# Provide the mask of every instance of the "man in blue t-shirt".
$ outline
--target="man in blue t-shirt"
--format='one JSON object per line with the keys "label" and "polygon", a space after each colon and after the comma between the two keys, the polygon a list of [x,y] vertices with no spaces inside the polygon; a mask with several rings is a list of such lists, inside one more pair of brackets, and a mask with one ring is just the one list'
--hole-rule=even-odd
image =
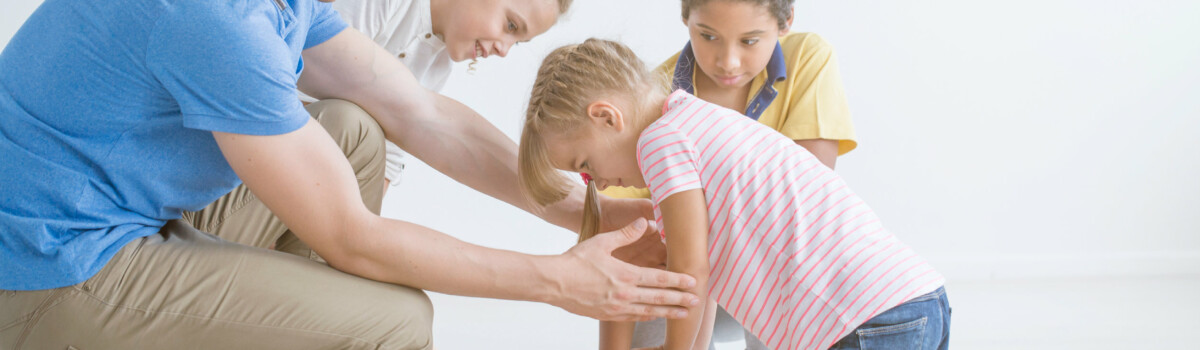
{"label": "man in blue t-shirt", "polygon": [[[0,308],[0,348],[171,348],[203,346],[209,348],[427,348],[432,310],[420,288],[454,294],[546,302],[586,316],[622,321],[647,316],[681,316],[696,297],[673,289],[693,288],[690,277],[626,264],[610,257],[612,250],[644,237],[643,219],[557,256],[535,256],[478,247],[414,224],[382,218],[364,206],[356,177],[381,169],[363,165],[381,160],[383,135],[455,179],[566,228],[576,229],[580,223],[582,188],[552,207],[536,208],[521,196],[517,187],[515,144],[463,104],[421,88],[401,62],[345,23],[327,4],[313,0],[187,1],[183,0],[48,0],[30,17],[0,55]],[[327,266],[282,253],[225,241],[179,220],[184,212],[199,210],[243,182],[290,230],[328,262]],[[645,214],[649,207],[642,201],[606,200],[609,230]],[[336,144],[325,129],[340,122],[324,115],[360,115],[349,119],[361,136],[356,143]],[[305,108],[297,99],[296,89],[329,101]],[[553,23],[531,23],[525,39]],[[640,243],[631,248],[660,249]]]}

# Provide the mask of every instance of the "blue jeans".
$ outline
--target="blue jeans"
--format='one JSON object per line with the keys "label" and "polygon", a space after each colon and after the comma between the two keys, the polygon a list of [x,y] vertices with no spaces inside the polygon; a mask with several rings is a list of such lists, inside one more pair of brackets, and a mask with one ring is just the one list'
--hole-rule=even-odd
{"label": "blue jeans", "polygon": [[890,309],[870,319],[833,345],[830,349],[861,349],[865,350],[878,349],[907,349],[940,350],[948,349],[949,334],[952,312],[943,286],[933,292],[920,296]]}

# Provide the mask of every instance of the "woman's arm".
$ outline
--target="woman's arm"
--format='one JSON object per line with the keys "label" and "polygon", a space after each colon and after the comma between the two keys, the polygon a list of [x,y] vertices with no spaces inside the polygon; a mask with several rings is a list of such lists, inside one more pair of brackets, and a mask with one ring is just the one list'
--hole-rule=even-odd
{"label": "woman's arm", "polygon": [[[703,189],[693,189],[671,195],[660,203],[667,244],[667,270],[690,275],[696,279],[696,287],[683,290],[693,293],[703,300],[708,301],[707,289],[709,273],[708,246],[709,220]],[[669,350],[684,349],[707,349],[711,332],[702,330],[706,314],[713,310],[706,310],[709,303],[706,302],[689,308],[689,317],[668,321],[665,349]]]}
{"label": "woman's arm", "polygon": [[530,212],[555,225],[577,232],[582,218],[583,186],[577,185],[564,200],[544,208],[539,207],[524,197],[517,182],[517,145],[489,122],[466,106],[452,99],[423,88],[400,61],[354,28],[348,28],[332,38],[303,52],[305,67],[298,83],[300,89],[314,98],[336,98],[350,101],[360,106],[377,120],[385,132],[386,138],[439,171],[472,188]]}
{"label": "woman's arm", "polygon": [[[486,120],[461,103],[423,88],[400,61],[354,29],[350,28],[323,43],[304,51],[305,69],[298,83],[301,90],[317,98],[340,98],[356,103],[374,117],[384,129],[387,138],[441,172],[472,188],[530,212],[551,223],[574,232],[579,230],[582,219],[584,188],[578,184],[564,200],[543,208],[535,205],[520,193],[516,170],[517,159],[515,143]],[[602,197],[601,204],[606,214],[600,232],[615,231],[640,217],[653,217],[651,202],[644,199],[617,199]],[[665,258],[665,249],[656,237],[637,241],[617,250],[616,257],[639,266],[658,267]],[[647,232],[646,236],[658,236],[652,232]]]}

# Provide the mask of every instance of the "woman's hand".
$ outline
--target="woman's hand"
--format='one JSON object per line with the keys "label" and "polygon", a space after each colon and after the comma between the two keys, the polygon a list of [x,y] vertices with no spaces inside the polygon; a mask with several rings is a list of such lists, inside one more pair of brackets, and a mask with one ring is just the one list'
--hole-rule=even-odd
{"label": "woman's hand", "polygon": [[639,218],[644,218],[650,222],[654,221],[653,203],[649,199],[641,198],[614,198],[601,194],[600,199],[602,218],[600,232],[606,232],[618,230]]}
{"label": "woman's hand", "polygon": [[[650,223],[654,222],[652,204],[650,200],[641,198],[613,198],[601,195],[602,218],[601,231],[605,232],[618,229],[639,218],[645,218]],[[655,225],[649,225],[645,231],[637,241],[614,250],[612,255],[621,260],[634,265],[660,269],[665,268],[666,258],[666,249]]]}
{"label": "woman's hand", "polygon": [[678,291],[692,289],[695,285],[695,279],[688,275],[631,265],[613,257],[613,250],[636,242],[646,232],[648,224],[644,219],[638,219],[618,231],[602,233],[575,246],[562,255],[554,257],[555,261],[551,266],[558,271],[557,287],[547,302],[573,313],[606,321],[629,321],[646,320],[657,317],[678,318],[687,316],[686,306],[698,305],[699,300],[694,294]]}

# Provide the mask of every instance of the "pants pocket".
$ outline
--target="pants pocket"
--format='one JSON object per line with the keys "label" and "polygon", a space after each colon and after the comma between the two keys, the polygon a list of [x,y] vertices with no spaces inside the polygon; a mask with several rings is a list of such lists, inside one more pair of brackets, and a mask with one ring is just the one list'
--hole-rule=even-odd
{"label": "pants pocket", "polygon": [[928,317],[923,317],[909,322],[893,325],[872,328],[860,329],[856,330],[859,340],[860,349],[866,350],[877,349],[920,349],[923,343]]}
{"label": "pants pocket", "polygon": [[77,290],[105,303],[113,303],[114,299],[118,297],[121,288],[134,260],[148,240],[160,238],[160,234],[132,240],[118,251],[101,270],[90,278],[81,283],[71,287]]}

